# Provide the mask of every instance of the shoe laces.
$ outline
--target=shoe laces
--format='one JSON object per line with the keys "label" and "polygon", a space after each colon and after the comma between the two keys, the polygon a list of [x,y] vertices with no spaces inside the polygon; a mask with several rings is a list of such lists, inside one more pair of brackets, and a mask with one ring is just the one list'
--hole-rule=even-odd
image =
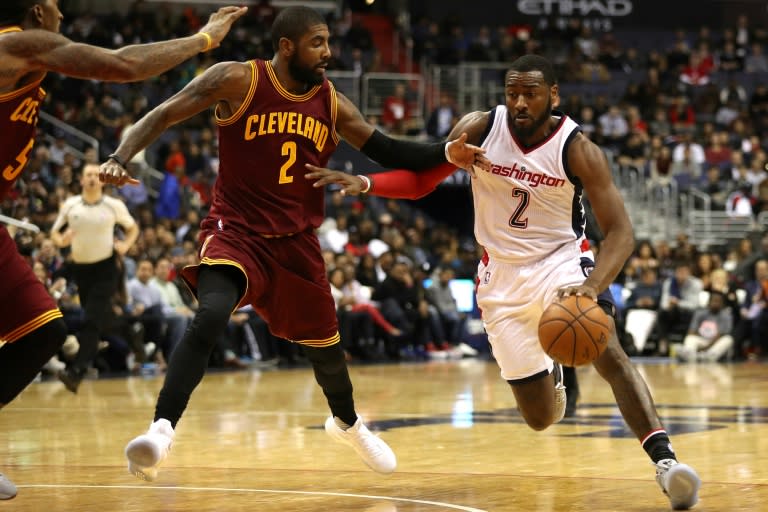
{"label": "shoe laces", "polygon": [[357,437],[360,443],[364,448],[368,452],[376,456],[382,455],[381,445],[379,442],[379,438],[369,431],[366,431],[358,433]]}

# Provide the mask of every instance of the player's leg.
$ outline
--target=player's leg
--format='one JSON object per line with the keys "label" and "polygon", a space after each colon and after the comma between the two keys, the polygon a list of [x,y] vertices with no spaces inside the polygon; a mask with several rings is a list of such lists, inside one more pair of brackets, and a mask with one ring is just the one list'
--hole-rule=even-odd
{"label": "player's leg", "polygon": [[561,420],[564,414],[565,406],[565,395],[558,396],[557,389],[557,384],[562,381],[559,372],[563,371],[555,364],[553,370],[540,372],[532,376],[520,379],[508,380],[514,394],[519,412],[528,426],[534,430],[540,431]]}
{"label": "player's leg", "polygon": [[352,385],[339,335],[335,305],[326,276],[325,267],[317,238],[310,234],[302,234],[291,238],[273,241],[268,245],[273,257],[264,261],[278,286],[272,287],[265,295],[257,311],[267,322],[275,335],[301,344],[307,357],[312,365],[316,380],[325,394],[331,413],[325,424],[325,431],[336,440],[351,446],[370,468],[381,473],[390,473],[396,469],[396,457],[387,444],[369,431],[355,411]]}
{"label": "player's leg", "polygon": [[678,463],[669,438],[658,416],[652,396],[643,378],[631,362],[619,342],[614,328],[605,352],[593,363],[598,372],[610,385],[619,408],[626,422],[635,434],[656,467],[657,480],[662,489],[669,497],[674,509],[686,509],[694,505],[698,500],[698,491],[701,482],[695,471],[687,465]]}
{"label": "player's leg", "polygon": [[577,375],[575,368],[569,367],[563,367],[563,381],[567,394],[566,408],[565,409],[564,417],[571,417],[575,415],[578,401],[580,395]]}
{"label": "player's leg", "polygon": [[157,401],[154,420],[147,433],[132,440],[126,447],[126,455],[129,461],[129,471],[140,479],[155,480],[159,466],[166,457],[174,435],[174,429],[187,405],[193,391],[203,378],[209,358],[218,338],[225,330],[231,314],[242,296],[246,286],[245,276],[237,267],[226,265],[204,266],[199,269],[197,285],[199,308],[186,333],[173,352],[169,361],[165,380]]}
{"label": "player's leg", "polygon": [[[47,361],[58,352],[65,339],[67,330],[64,322],[60,317],[52,320],[12,343],[7,343],[0,348],[0,408],[9,403],[31,383]],[[16,488],[10,480],[0,473],[0,500],[11,499],[17,494]]]}

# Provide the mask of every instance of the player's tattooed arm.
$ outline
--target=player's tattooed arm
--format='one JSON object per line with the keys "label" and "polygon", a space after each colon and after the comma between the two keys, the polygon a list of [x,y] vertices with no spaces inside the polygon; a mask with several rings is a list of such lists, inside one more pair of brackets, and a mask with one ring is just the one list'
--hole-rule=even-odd
{"label": "player's tattooed arm", "polygon": [[148,113],[128,130],[114,154],[116,158],[102,165],[100,175],[101,181],[118,185],[124,184],[130,180],[120,163],[129,161],[136,153],[150,145],[169,127],[185,120],[217,104],[225,112],[237,112],[250,86],[252,76],[250,63],[225,62],[216,64],[194,79],[180,91]]}
{"label": "player's tattooed arm", "polygon": [[161,42],[128,46],[115,50],[74,42],[59,34],[41,29],[33,29],[5,35],[0,50],[0,58],[5,72],[18,75],[36,71],[52,71],[78,78],[123,82],[142,80],[165,72],[200,52],[217,47],[228,32],[233,22],[245,13],[248,8],[224,7],[211,15],[208,23],[196,35]]}

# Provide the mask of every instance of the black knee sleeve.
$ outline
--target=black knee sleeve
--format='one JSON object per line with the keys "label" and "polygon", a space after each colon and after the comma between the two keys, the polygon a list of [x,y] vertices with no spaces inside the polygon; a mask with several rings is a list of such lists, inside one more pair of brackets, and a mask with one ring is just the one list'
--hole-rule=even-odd
{"label": "black knee sleeve", "polygon": [[346,369],[346,361],[344,352],[340,342],[331,346],[320,348],[317,347],[303,346],[304,352],[306,356],[310,361],[315,369],[327,374],[335,374]]}
{"label": "black knee sleeve", "polygon": [[0,348],[0,404],[7,404],[17,396],[35,377],[45,363],[59,351],[66,337],[67,329],[63,319],[58,318],[41,326],[13,343],[7,344]]}

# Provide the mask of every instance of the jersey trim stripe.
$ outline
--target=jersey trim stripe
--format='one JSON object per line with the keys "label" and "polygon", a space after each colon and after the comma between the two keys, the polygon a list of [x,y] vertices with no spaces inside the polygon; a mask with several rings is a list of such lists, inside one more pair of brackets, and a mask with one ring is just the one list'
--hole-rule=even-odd
{"label": "jersey trim stripe", "polygon": [[251,80],[248,92],[245,97],[238,110],[229,117],[224,119],[219,117],[218,112],[219,112],[218,105],[217,106],[214,113],[217,125],[222,126],[230,125],[239,120],[250,105],[255,91],[258,80],[258,71],[254,61],[247,61],[251,67]]}
{"label": "jersey trim stripe", "polygon": [[311,339],[307,340],[292,340],[296,343],[312,347],[319,348],[328,347],[336,344],[340,342],[340,335],[338,332],[333,336],[327,339],[315,340]]}
{"label": "jersey trim stripe", "polygon": [[60,310],[57,307],[56,309],[50,310],[38,316],[32,320],[15,329],[9,333],[4,335],[0,335],[0,340],[10,343],[13,343],[23,337],[47,323],[63,316]]}
{"label": "jersey trim stripe", "polygon": [[479,144],[477,145],[482,145],[490,133],[494,123],[495,115],[495,109],[488,112],[488,122],[482,133],[480,137]]}
{"label": "jersey trim stripe", "polygon": [[569,148],[571,143],[575,140],[576,136],[582,132],[580,127],[573,130],[569,135],[564,143],[561,158],[563,168],[570,182],[576,185],[580,185],[581,183],[578,177],[574,176],[571,171],[567,157]]}
{"label": "jersey trim stripe", "polygon": [[[513,140],[522,153],[526,155],[542,146],[554,138],[559,131],[565,124],[566,116],[559,111],[553,110],[551,114],[554,116],[560,116],[558,124],[546,138],[531,147],[524,146],[510,129],[510,134]],[[507,127],[509,129],[508,124]]]}
{"label": "jersey trim stripe", "polygon": [[336,124],[338,109],[338,103],[337,92],[334,85],[329,81],[330,92],[331,112],[331,126],[330,130],[334,141],[338,146],[340,140],[339,136],[336,130]]}
{"label": "jersey trim stripe", "polygon": [[291,101],[306,101],[316,94],[321,88],[320,86],[315,86],[306,93],[302,95],[294,95],[284,88],[278,79],[272,66],[270,61],[265,61],[265,68],[267,71],[267,75],[278,93],[285,98]]}
{"label": "jersey trim stripe", "polygon": [[[42,81],[42,77],[41,79],[26,85],[19,89],[14,90],[6,93],[0,94],[0,102],[5,102],[13,99],[23,94],[28,92],[33,89],[38,87]],[[45,92],[41,90],[44,96]]]}

